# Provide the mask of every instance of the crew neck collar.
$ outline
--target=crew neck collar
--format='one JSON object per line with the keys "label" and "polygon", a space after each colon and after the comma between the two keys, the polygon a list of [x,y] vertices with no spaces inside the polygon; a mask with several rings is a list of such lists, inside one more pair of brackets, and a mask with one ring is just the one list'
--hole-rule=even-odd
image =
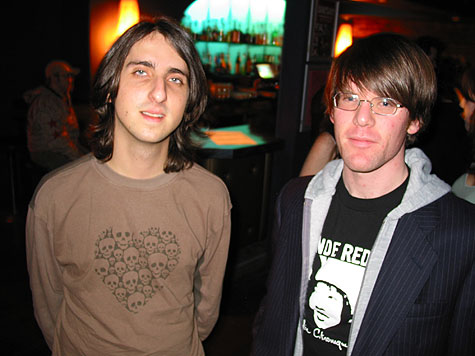
{"label": "crew neck collar", "polygon": [[162,173],[155,177],[146,179],[136,179],[125,176],[118,173],[111,168],[105,163],[101,162],[94,158],[94,165],[98,172],[113,183],[122,186],[134,189],[149,190],[157,188],[157,187],[168,183],[174,179],[179,173],[175,172],[171,173]]}

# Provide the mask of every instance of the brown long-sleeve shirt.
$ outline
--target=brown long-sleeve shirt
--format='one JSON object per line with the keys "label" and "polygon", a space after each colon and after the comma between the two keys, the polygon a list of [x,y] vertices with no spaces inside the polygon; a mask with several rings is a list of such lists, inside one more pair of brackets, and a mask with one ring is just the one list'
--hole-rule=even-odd
{"label": "brown long-sleeve shirt", "polygon": [[178,173],[164,174],[152,179],[136,181],[119,175],[89,155],[55,173],[40,184],[30,204],[26,228],[28,265],[36,319],[54,355],[191,355],[203,355],[202,341],[209,335],[217,319],[230,235],[230,199],[226,188],[222,181],[198,165]]}

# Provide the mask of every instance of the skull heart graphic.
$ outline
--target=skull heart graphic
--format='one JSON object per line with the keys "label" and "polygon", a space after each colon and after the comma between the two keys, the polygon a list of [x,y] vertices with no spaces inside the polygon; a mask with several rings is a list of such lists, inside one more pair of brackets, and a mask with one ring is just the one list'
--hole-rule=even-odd
{"label": "skull heart graphic", "polygon": [[181,251],[179,243],[173,232],[153,227],[135,234],[131,232],[114,232],[111,227],[100,233],[95,248],[95,272],[120,303],[130,312],[138,313],[147,303],[162,287],[160,281],[166,279],[173,271],[179,262]]}

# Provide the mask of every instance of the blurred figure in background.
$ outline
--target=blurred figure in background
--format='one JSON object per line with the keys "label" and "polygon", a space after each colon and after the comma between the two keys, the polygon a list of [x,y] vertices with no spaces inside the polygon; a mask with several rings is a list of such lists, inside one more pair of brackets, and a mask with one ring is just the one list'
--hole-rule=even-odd
{"label": "blurred figure in background", "polygon": [[415,146],[423,150],[432,163],[432,173],[451,185],[463,173],[467,170],[470,164],[470,144],[461,115],[461,111],[455,89],[458,85],[461,69],[461,64],[453,58],[444,54],[445,46],[440,40],[432,37],[420,37],[417,42],[430,58],[435,70],[437,78],[437,98],[431,113],[431,120],[425,131],[418,137]]}
{"label": "blurred figure in background", "polygon": [[47,172],[78,158],[88,151],[79,144],[80,131],[76,115],[71,102],[71,93],[74,87],[74,78],[79,73],[79,69],[74,68],[65,61],[53,60],[45,67],[45,84],[24,93],[24,99],[30,106],[28,111],[27,124],[27,142],[31,160]]}
{"label": "blurred figure in background", "polygon": [[317,174],[328,162],[337,158],[338,156],[338,150],[334,136],[333,125],[327,116],[322,123],[320,131],[305,159],[304,163],[298,176],[308,176]]}
{"label": "blurred figure in background", "polygon": [[312,127],[311,132],[313,143],[307,155],[298,176],[309,176],[317,174],[329,161],[338,158],[338,150],[334,136],[333,125],[325,111],[326,108],[322,100],[323,99],[324,87],[320,88],[312,98],[311,105]]}
{"label": "blurred figure in background", "polygon": [[461,175],[454,183],[452,187],[454,194],[474,204],[475,204],[475,68],[472,66],[465,70],[462,77],[460,88],[457,92],[460,102],[460,106],[463,110],[462,116],[465,122],[465,127],[471,140],[471,165],[467,172]]}

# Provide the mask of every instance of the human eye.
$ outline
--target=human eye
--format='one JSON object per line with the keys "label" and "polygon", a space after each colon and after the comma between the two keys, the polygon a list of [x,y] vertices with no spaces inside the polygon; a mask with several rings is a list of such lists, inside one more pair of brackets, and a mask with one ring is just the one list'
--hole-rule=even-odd
{"label": "human eye", "polygon": [[340,97],[341,102],[350,103],[358,102],[359,100],[358,96],[356,94],[346,93],[342,93]]}
{"label": "human eye", "polygon": [[337,101],[339,106],[348,107],[352,108],[353,107],[359,103],[359,99],[357,95],[356,94],[348,93],[339,93],[337,97]]}
{"label": "human eye", "polygon": [[134,74],[141,77],[146,76],[147,74],[146,70],[142,69],[137,69],[133,71]]}
{"label": "human eye", "polygon": [[172,77],[168,80],[171,82],[178,84],[182,84],[184,83],[182,79],[178,77]]}
{"label": "human eye", "polygon": [[188,81],[188,77],[186,74],[179,70],[174,71],[170,72],[168,76],[168,81],[179,86],[183,86],[187,85]]}
{"label": "human eye", "polygon": [[377,106],[379,106],[383,108],[395,108],[397,105],[395,101],[393,99],[389,98],[379,98],[377,102]]}
{"label": "human eye", "polygon": [[349,93],[345,93],[339,92],[334,98],[334,104],[337,108],[345,110],[353,111],[357,109],[359,105],[359,99],[357,95],[355,94]]}

